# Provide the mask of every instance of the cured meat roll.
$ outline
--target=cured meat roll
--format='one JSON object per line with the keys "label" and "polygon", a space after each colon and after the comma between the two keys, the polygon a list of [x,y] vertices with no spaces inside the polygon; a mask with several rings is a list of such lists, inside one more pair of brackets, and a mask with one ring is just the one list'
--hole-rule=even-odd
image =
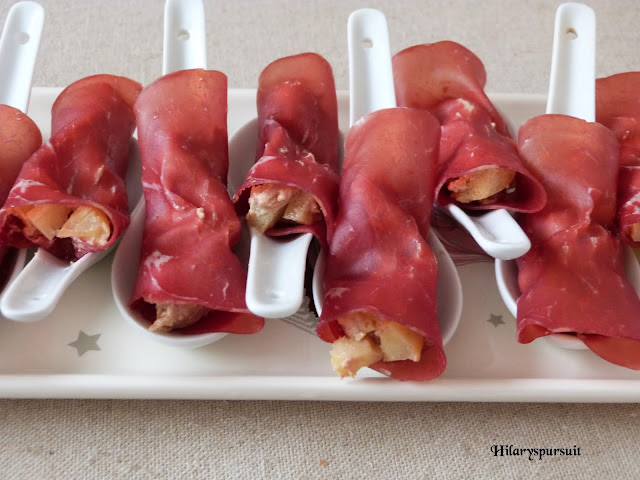
{"label": "cured meat roll", "polygon": [[325,297],[317,331],[320,338],[332,343],[332,367],[342,376],[353,375],[362,367],[366,366],[401,380],[428,380],[441,374],[446,364],[436,309],[437,262],[426,240],[430,221],[440,129],[437,120],[427,112],[413,109],[398,108],[378,111],[365,116],[352,127],[347,136],[335,231],[330,240],[324,283]]}
{"label": "cured meat roll", "polygon": [[443,41],[438,43],[413,46],[400,52],[393,57],[394,81],[398,105],[427,110],[436,116],[442,125],[442,134],[437,176],[436,199],[440,207],[454,202],[467,209],[483,209],[507,208],[513,211],[528,212],[540,210],[544,205],[546,199],[544,188],[523,166],[517,153],[517,146],[511,137],[506,123],[483,90],[486,82],[486,72],[480,59],[463,46],[451,41]]}
{"label": "cured meat roll", "polygon": [[528,120],[519,130],[519,150],[526,167],[541,180],[547,190],[548,203],[540,212],[523,215],[520,221],[532,244],[531,250],[518,260],[520,295],[517,305],[517,340],[522,343],[528,343],[539,337],[555,333],[575,334],[595,353],[609,362],[634,369],[640,369],[640,300],[625,276],[621,241],[610,232],[615,227],[616,207],[616,187],[618,171],[618,143],[613,133],[601,125],[562,115],[544,115]]}
{"label": "cured meat roll", "polygon": [[141,88],[140,84],[126,78],[107,75],[97,75],[80,80],[67,87],[57,98],[52,108],[52,137],[26,161],[0,213],[0,235],[2,242],[19,248],[40,247],[65,260],[74,261],[91,252],[105,249],[114,243],[129,222],[129,212],[124,177],[126,173],[135,123],[133,104]]}
{"label": "cured meat roll", "polygon": [[618,221],[620,233],[623,240],[634,247],[640,247],[640,72],[627,72],[596,80],[596,120],[613,131],[620,143],[618,199]]}
{"label": "cured meat roll", "polygon": [[256,163],[249,172],[245,181],[233,197],[240,214],[245,215],[249,224],[263,233],[276,236],[302,232],[312,232],[322,243],[326,243],[326,232],[331,229],[335,213],[339,179],[338,173],[339,137],[336,94],[332,70],[325,58],[313,53],[305,53],[276,60],[266,67],[260,76],[257,99],[259,138]]}
{"label": "cured meat roll", "polygon": [[176,329],[184,333],[220,332],[237,333],[255,333],[263,327],[265,320],[249,313],[245,303],[246,271],[232,249],[239,239],[241,226],[226,188],[228,168],[227,110],[227,77],[218,71],[184,70],[161,77],[143,90],[135,104],[142,169],[142,179],[146,211],[140,261],[136,283],[130,304],[149,319],[152,331],[165,332]]}
{"label": "cured meat roll", "polygon": [[[4,204],[13,185],[24,163],[42,144],[41,132],[35,123],[25,114],[19,110],[6,105],[0,105],[0,205]],[[10,247],[0,244],[0,262],[2,262]],[[5,274],[5,268],[0,268],[0,278]]]}

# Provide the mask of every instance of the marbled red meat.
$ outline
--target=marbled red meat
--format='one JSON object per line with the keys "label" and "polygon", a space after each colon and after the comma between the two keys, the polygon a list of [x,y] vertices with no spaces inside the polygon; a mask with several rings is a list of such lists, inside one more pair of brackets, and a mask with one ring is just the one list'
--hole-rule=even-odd
{"label": "marbled red meat", "polygon": [[[21,248],[37,246],[44,248],[60,258],[73,261],[92,251],[102,250],[112,245],[129,223],[129,210],[124,178],[127,170],[135,122],[133,104],[142,87],[138,83],[126,78],[109,75],[97,75],[79,80],[63,90],[52,107],[52,137],[32,155],[24,165],[0,213],[1,236],[3,242]],[[103,213],[110,224],[110,234],[107,241],[98,245],[81,239],[57,238],[50,239],[38,233],[28,232],[23,223],[16,215],[17,210],[41,205],[59,205],[71,208],[92,207]]]}
{"label": "marbled red meat", "polygon": [[220,72],[203,70],[184,70],[161,77],[143,90],[135,104],[146,211],[141,256],[136,285],[131,300],[132,307],[141,310],[152,322],[155,317],[154,304],[199,305],[208,309],[206,315],[195,323],[177,331],[184,333],[221,332],[236,333],[255,333],[263,327],[265,320],[249,313],[245,303],[246,273],[242,264],[232,249],[239,239],[241,226],[226,188],[228,168],[227,109],[227,77]]}
{"label": "marbled red meat", "polygon": [[618,202],[618,221],[619,231],[623,240],[635,247],[640,247],[640,72],[627,72],[596,80],[596,120],[610,129],[614,132],[620,144],[619,169],[619,181],[617,198]]}
{"label": "marbled red meat", "polygon": [[[462,45],[449,41],[435,43],[414,46],[397,53],[393,58],[394,81],[398,105],[427,110],[436,116],[442,125],[442,131],[436,192],[436,201],[442,206],[452,203],[457,203],[464,208],[481,210],[503,208],[521,212],[539,211],[544,205],[546,198],[543,186],[523,167],[518,155],[516,145],[511,137],[507,124],[484,92],[486,77],[485,68],[478,57]],[[458,201],[453,193],[456,182],[464,181],[474,175],[487,176],[470,180],[469,190],[479,190],[475,198]],[[489,182],[482,189],[478,183]]]}
{"label": "marbled red meat", "polygon": [[520,221],[532,244],[531,250],[518,260],[519,283],[522,294],[517,302],[517,340],[522,343],[528,343],[541,336],[557,333],[575,334],[592,350],[607,361],[633,369],[640,369],[640,300],[625,276],[621,241],[611,232],[615,225],[618,164],[618,143],[613,133],[602,125],[563,115],[542,115],[529,120],[519,130],[519,150],[526,167],[541,180],[547,190],[548,202],[541,212],[523,215]]}
{"label": "marbled red meat", "polygon": [[353,126],[347,135],[339,201],[339,209],[328,255],[324,285],[325,295],[323,308],[317,331],[322,340],[334,342],[345,334],[337,320],[358,311],[372,313],[383,319],[403,325],[425,338],[420,361],[406,360],[390,362],[380,361],[370,366],[374,369],[401,380],[426,380],[437,376],[444,370],[446,363],[438,321],[436,303],[437,263],[427,241],[435,180],[435,169],[440,131],[438,121],[427,112],[413,109],[398,108],[378,111],[365,116]]}
{"label": "marbled red meat", "polygon": [[309,225],[299,225],[291,226],[278,224],[266,231],[268,235],[283,235],[300,232],[313,232],[321,242],[325,243],[327,229],[331,229],[335,213],[339,179],[338,173],[339,139],[336,92],[331,67],[325,59],[315,53],[305,53],[279,59],[268,65],[260,75],[257,99],[259,137],[258,141],[257,160],[234,197],[239,213],[243,215],[248,211],[248,199],[252,187],[267,184],[294,187],[311,196],[320,207],[322,218]]}
{"label": "marbled red meat", "polygon": [[[35,123],[25,114],[19,110],[6,105],[0,105],[0,205],[4,204],[13,185],[24,163],[42,144],[41,132]],[[0,263],[11,248],[5,245],[0,245]],[[6,272],[0,270],[0,277]]]}

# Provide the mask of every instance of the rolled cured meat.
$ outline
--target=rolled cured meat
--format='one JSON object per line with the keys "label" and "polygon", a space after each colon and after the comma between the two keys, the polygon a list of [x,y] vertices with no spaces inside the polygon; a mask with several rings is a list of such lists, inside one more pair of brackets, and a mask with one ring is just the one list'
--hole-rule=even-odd
{"label": "rolled cured meat", "polygon": [[[0,205],[4,204],[13,185],[24,163],[42,144],[41,132],[35,123],[25,114],[19,110],[6,105],[0,105]],[[10,247],[0,244],[0,277],[3,277],[6,271],[2,262]]]}
{"label": "rolled cured meat", "polygon": [[640,300],[625,276],[621,241],[611,232],[615,228],[618,163],[618,143],[613,133],[601,125],[562,115],[543,115],[527,121],[519,131],[519,152],[528,169],[541,180],[547,190],[548,202],[541,212],[523,215],[520,221],[532,244],[531,250],[518,260],[519,284],[522,293],[517,304],[517,340],[522,343],[528,343],[539,337],[555,333],[575,334],[594,352],[607,361],[633,369],[640,369]]}
{"label": "rolled cured meat", "polygon": [[52,107],[52,137],[26,161],[0,213],[0,237],[3,243],[22,248],[35,246],[43,248],[62,259],[73,261],[91,252],[105,249],[112,245],[129,222],[129,212],[124,177],[127,169],[133,132],[135,128],[133,104],[142,86],[130,79],[109,75],[97,75],[79,80],[63,90]]}
{"label": "rolled cured meat", "polygon": [[402,108],[377,111],[364,117],[353,126],[347,134],[339,200],[339,209],[330,243],[324,280],[325,299],[317,330],[320,339],[333,343],[332,362],[334,368],[341,376],[352,375],[360,368],[366,366],[401,380],[428,380],[441,374],[446,364],[439,327],[436,307],[437,263],[427,241],[435,180],[435,169],[440,131],[438,121],[426,111]]}
{"label": "rolled cured meat", "polygon": [[265,320],[249,313],[245,304],[246,272],[232,248],[239,240],[241,226],[226,188],[228,168],[227,110],[227,77],[220,72],[196,69],[180,71],[162,77],[144,89],[135,104],[142,169],[143,189],[146,209],[141,254],[136,284],[131,299],[131,306],[149,319],[152,330],[161,332],[176,329],[182,333],[224,332],[233,333],[255,333],[263,327]]}
{"label": "rolled cured meat", "polygon": [[441,207],[453,202],[467,209],[485,209],[505,208],[519,212],[530,212],[540,210],[546,201],[545,189],[523,166],[517,152],[517,147],[510,135],[507,124],[484,92],[486,80],[486,71],[480,59],[465,47],[449,40],[435,43],[414,46],[397,53],[393,58],[394,81],[398,105],[427,110],[436,116],[442,125],[442,131],[436,189],[436,201]]}
{"label": "rolled cured meat", "polygon": [[618,201],[618,222],[620,235],[625,242],[635,247],[640,247],[640,72],[627,72],[596,80],[596,121],[604,125],[614,132],[620,144],[619,168]]}
{"label": "rolled cured meat", "polygon": [[234,197],[239,214],[246,215],[248,223],[267,235],[276,236],[302,232],[312,232],[321,242],[326,244],[326,232],[332,228],[335,213],[339,179],[338,172],[339,136],[336,93],[331,65],[316,53],[304,53],[279,59],[267,66],[260,75],[257,97],[259,139],[256,162]]}

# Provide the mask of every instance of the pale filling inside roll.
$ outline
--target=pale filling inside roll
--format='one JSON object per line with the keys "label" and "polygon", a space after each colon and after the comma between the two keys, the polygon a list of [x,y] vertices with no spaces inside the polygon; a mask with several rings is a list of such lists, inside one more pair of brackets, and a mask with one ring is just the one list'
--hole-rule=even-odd
{"label": "pale filling inside roll", "polygon": [[249,201],[249,210],[246,217],[248,223],[262,233],[280,223],[309,225],[319,221],[322,217],[320,207],[312,196],[295,187],[267,183],[262,185],[252,186]]}
{"label": "pale filling inside roll", "polygon": [[111,237],[112,229],[110,221],[106,214],[100,209],[89,206],[72,207],[67,205],[49,204],[38,204],[12,208],[11,213],[22,221],[25,236],[33,238],[38,235],[42,235],[50,241],[56,238],[71,238],[74,243],[78,240],[99,247],[106,245]]}
{"label": "pale filling inside roll", "polygon": [[331,353],[331,366],[342,377],[355,375],[359,369],[381,361],[390,362],[394,361],[409,360],[416,362],[420,360],[425,338],[416,332],[396,322],[384,319],[377,315],[369,312],[357,312],[340,318],[338,322],[346,335],[334,341]]}
{"label": "pale filling inside roll", "polygon": [[156,303],[156,319],[149,329],[154,332],[161,333],[166,333],[172,330],[186,327],[196,323],[210,310],[206,307],[200,305],[182,304]]}
{"label": "pale filling inside roll", "polygon": [[628,229],[628,233],[630,237],[633,241],[638,242],[640,241],[640,223],[636,223],[631,225]]}
{"label": "pale filling inside roll", "polygon": [[492,167],[475,171],[452,180],[447,183],[447,187],[453,199],[462,203],[478,202],[484,204],[488,204],[496,201],[498,194],[505,191],[509,194],[512,190],[516,172],[507,168],[497,167]]}

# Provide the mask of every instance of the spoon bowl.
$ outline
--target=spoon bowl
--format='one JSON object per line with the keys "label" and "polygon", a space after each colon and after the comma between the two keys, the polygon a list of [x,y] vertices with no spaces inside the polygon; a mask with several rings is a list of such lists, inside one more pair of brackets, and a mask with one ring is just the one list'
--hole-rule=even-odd
{"label": "spoon bowl", "polygon": [[116,305],[122,315],[133,329],[150,340],[170,346],[189,348],[197,348],[218,341],[228,334],[225,333],[191,334],[187,335],[176,331],[165,333],[149,331],[150,322],[138,312],[130,308],[129,303],[135,284],[137,276],[137,267],[139,263],[145,215],[145,202],[139,202],[132,215],[132,220],[127,230],[123,236],[113,261],[111,275],[113,296]]}

